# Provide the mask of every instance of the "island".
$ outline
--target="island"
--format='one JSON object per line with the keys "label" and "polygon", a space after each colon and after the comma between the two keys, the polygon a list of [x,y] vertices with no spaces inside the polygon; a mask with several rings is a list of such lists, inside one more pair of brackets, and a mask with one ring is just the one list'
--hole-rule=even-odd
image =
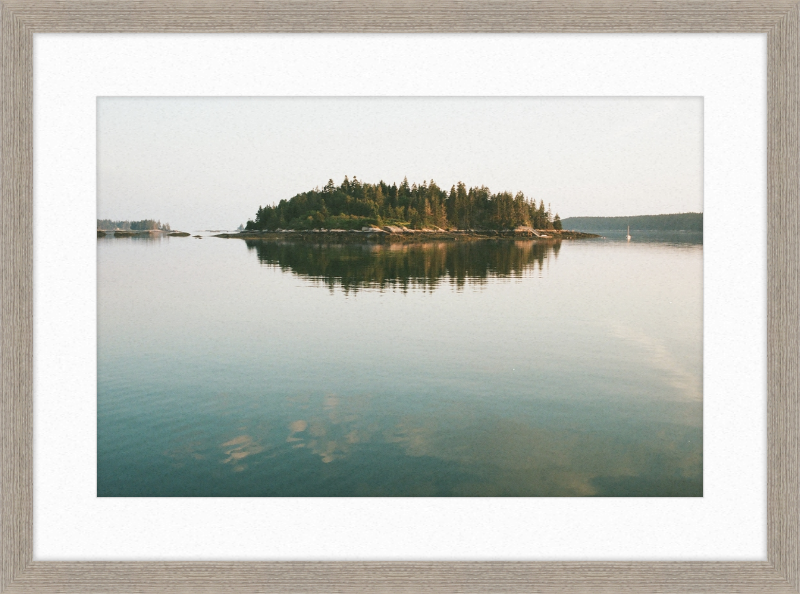
{"label": "island", "polygon": [[521,192],[514,194],[508,191],[493,193],[485,186],[467,187],[463,182],[453,185],[448,192],[431,180],[409,185],[406,177],[399,186],[381,181],[377,183],[363,183],[355,177],[351,180],[346,176],[339,186],[331,180],[324,186],[279,201],[275,206],[259,206],[255,216],[239,232],[214,235],[223,238],[265,239],[285,238],[346,241],[373,240],[383,241],[466,240],[509,238],[566,239],[599,237],[595,234],[564,230],[559,216],[540,199],[538,203]]}
{"label": "island", "polygon": [[166,235],[176,237],[187,237],[191,234],[180,231],[173,231],[168,223],[163,224],[157,220],[148,219],[137,221],[116,221],[108,219],[97,219],[97,237],[100,238],[110,234],[114,237],[146,237],[162,235]]}

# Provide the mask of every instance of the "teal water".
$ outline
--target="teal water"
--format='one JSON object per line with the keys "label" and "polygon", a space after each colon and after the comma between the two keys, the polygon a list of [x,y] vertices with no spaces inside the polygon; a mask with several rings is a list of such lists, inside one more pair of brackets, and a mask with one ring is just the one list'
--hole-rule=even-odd
{"label": "teal water", "polygon": [[455,242],[387,246],[280,243],[206,238],[103,238],[98,243],[98,496],[702,496],[702,237],[681,235],[621,240],[617,237],[556,243],[527,241]]}

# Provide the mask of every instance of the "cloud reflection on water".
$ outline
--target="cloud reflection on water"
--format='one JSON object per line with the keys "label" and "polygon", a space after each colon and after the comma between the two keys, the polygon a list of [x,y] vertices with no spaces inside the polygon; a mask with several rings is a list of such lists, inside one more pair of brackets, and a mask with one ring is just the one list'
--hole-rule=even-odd
{"label": "cloud reflection on water", "polygon": [[[320,395],[287,400],[285,414],[306,413],[285,424],[285,429],[270,442],[267,436],[239,435],[222,444],[226,459],[236,473],[245,470],[243,459],[256,459],[268,451],[290,464],[293,457],[311,455],[325,465],[340,465],[339,472],[365,464],[376,449],[388,451],[395,465],[382,470],[401,475],[412,468],[416,474],[422,466],[413,460],[435,459],[438,476],[416,476],[420,484],[432,487],[444,472],[449,483],[448,494],[458,496],[580,496],[605,495],[605,484],[625,485],[636,494],[637,486],[660,489],[664,495],[701,495],[702,455],[700,427],[682,424],[681,417],[698,413],[692,403],[677,403],[671,419],[640,407],[639,416],[609,430],[597,421],[603,407],[591,406],[585,414],[566,419],[547,401],[532,402],[509,417],[494,414],[481,404],[465,402],[411,414],[387,414],[394,404],[373,396]],[[362,483],[357,495],[386,495],[379,479],[372,484]]]}

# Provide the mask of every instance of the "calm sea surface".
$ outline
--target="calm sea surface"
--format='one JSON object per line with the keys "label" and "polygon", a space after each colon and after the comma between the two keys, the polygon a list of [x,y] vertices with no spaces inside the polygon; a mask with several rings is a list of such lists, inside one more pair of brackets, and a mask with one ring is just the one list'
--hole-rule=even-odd
{"label": "calm sea surface", "polygon": [[642,235],[629,243],[617,237],[556,243],[527,241],[457,242],[384,246],[257,242],[206,236],[202,239],[171,237],[151,240],[107,237],[98,240],[98,496],[702,496],[702,235]]}

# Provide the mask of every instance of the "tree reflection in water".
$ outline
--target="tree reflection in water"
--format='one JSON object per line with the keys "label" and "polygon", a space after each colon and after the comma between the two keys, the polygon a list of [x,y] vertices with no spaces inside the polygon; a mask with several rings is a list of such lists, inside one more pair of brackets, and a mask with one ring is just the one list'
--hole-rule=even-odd
{"label": "tree reflection in water", "polygon": [[445,281],[460,289],[468,282],[483,284],[488,278],[519,277],[529,271],[541,270],[549,256],[558,257],[561,241],[520,241],[498,240],[380,244],[342,244],[257,240],[246,240],[248,250],[255,250],[260,263],[321,282],[330,288],[340,287],[346,292],[368,288],[381,290],[397,288],[403,291],[413,288],[433,291]]}

